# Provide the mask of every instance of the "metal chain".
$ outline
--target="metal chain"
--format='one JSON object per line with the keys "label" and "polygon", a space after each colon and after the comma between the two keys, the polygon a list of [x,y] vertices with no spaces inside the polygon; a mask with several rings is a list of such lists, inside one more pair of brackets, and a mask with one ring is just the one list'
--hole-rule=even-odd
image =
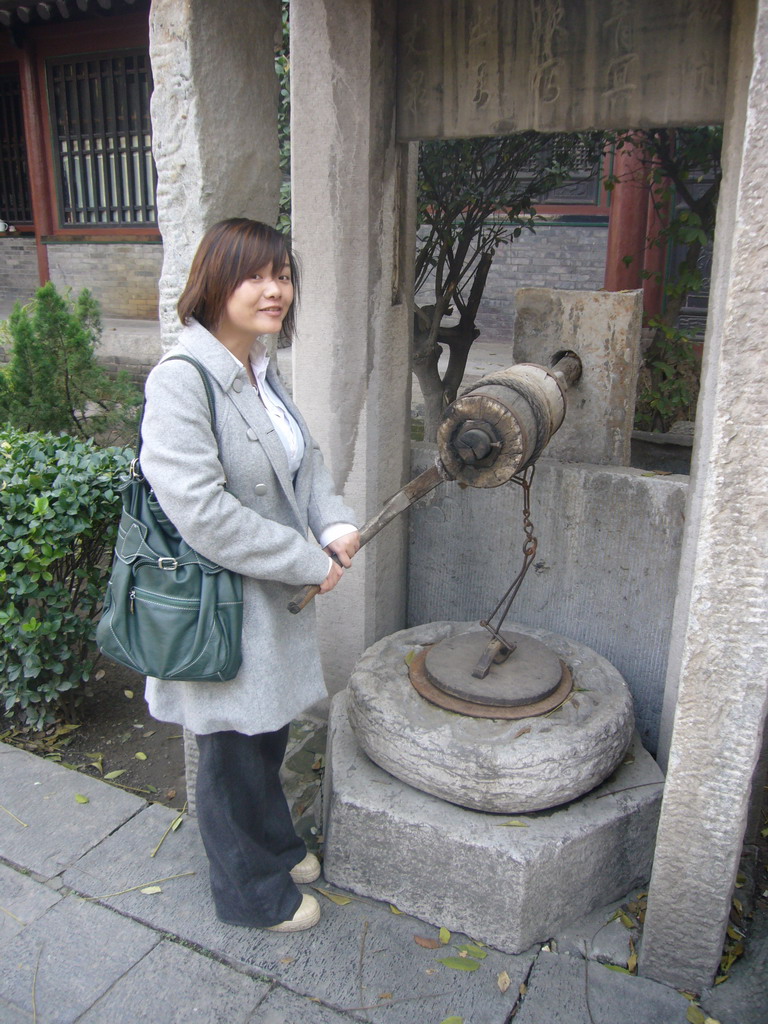
{"label": "metal chain", "polygon": [[[500,634],[501,628],[509,612],[513,602],[535,557],[537,549],[537,539],[533,534],[533,525],[530,513],[530,491],[535,471],[535,465],[529,465],[521,474],[517,474],[510,479],[523,489],[523,525],[525,536],[523,547],[523,566],[510,586],[486,620],[481,620],[480,625],[487,629],[501,644],[505,643]],[[493,626],[492,621],[503,605],[503,609],[497,623]]]}

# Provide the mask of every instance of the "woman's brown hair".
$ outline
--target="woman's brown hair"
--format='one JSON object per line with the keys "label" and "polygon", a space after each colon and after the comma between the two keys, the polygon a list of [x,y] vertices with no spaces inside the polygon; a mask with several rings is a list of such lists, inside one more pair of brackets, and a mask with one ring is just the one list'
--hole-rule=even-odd
{"label": "woman's brown hair", "polygon": [[296,258],[291,251],[289,239],[273,228],[263,223],[243,218],[231,218],[213,225],[206,233],[200,243],[193,260],[188,279],[177,306],[178,313],[182,323],[187,324],[192,316],[207,329],[213,333],[224,313],[227,301],[238,286],[264,266],[271,266],[274,273],[281,272],[285,264],[289,263],[294,290],[294,300],[282,324],[282,332],[291,339],[295,328],[295,310],[299,295],[299,276]]}

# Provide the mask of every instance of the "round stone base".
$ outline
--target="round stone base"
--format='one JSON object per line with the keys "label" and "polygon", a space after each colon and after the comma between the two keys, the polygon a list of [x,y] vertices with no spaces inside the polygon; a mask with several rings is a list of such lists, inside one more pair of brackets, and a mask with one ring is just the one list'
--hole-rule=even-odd
{"label": "round stone base", "polygon": [[432,705],[417,693],[409,679],[408,663],[426,646],[473,628],[482,629],[475,623],[436,622],[391,634],[367,650],[356,666],[349,685],[349,719],[358,742],[368,756],[389,773],[416,788],[463,807],[499,813],[521,813],[557,806],[583,795],[605,780],[620,764],[630,744],[634,726],[631,694],[619,672],[594,650],[560,635],[512,623],[511,629],[544,642],[567,664],[573,676],[573,690],[564,703],[547,715],[510,721],[469,717]]}

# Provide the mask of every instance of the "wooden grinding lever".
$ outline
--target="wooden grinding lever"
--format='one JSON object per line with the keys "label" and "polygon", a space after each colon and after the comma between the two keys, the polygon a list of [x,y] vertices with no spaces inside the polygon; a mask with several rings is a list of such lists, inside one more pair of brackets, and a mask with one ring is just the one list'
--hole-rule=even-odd
{"label": "wooden grinding lever", "polygon": [[[432,490],[442,482],[452,479],[439,462],[412,480],[386,502],[382,509],[360,529],[360,546],[363,546],[394,518]],[[307,585],[296,593],[288,605],[289,612],[297,614],[321,591],[319,585]]]}
{"label": "wooden grinding lever", "polygon": [[[581,361],[574,352],[561,352],[551,370],[536,364],[518,364],[482,378],[447,408],[438,427],[437,439],[439,455],[435,465],[409,482],[386,503],[380,512],[365,524],[360,533],[362,547],[394,518],[444,481],[457,481],[460,485],[484,488],[500,486],[537,460],[544,448],[563,421],[565,414],[565,392],[581,375]],[[319,585],[307,585],[288,604],[289,612],[298,613],[319,593]]]}

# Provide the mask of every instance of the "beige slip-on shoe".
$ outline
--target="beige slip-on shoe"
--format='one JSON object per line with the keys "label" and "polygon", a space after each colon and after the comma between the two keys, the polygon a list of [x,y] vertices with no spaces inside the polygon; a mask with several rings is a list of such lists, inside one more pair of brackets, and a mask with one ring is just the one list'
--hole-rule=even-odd
{"label": "beige slip-on shoe", "polygon": [[303,860],[301,861],[291,869],[290,874],[292,879],[295,884],[308,884],[318,879],[321,872],[320,863],[317,857],[312,853],[307,853]]}
{"label": "beige slip-on shoe", "polygon": [[304,894],[299,907],[291,919],[265,929],[275,932],[289,933],[305,930],[315,925],[320,920],[320,908],[318,902],[313,896]]}

